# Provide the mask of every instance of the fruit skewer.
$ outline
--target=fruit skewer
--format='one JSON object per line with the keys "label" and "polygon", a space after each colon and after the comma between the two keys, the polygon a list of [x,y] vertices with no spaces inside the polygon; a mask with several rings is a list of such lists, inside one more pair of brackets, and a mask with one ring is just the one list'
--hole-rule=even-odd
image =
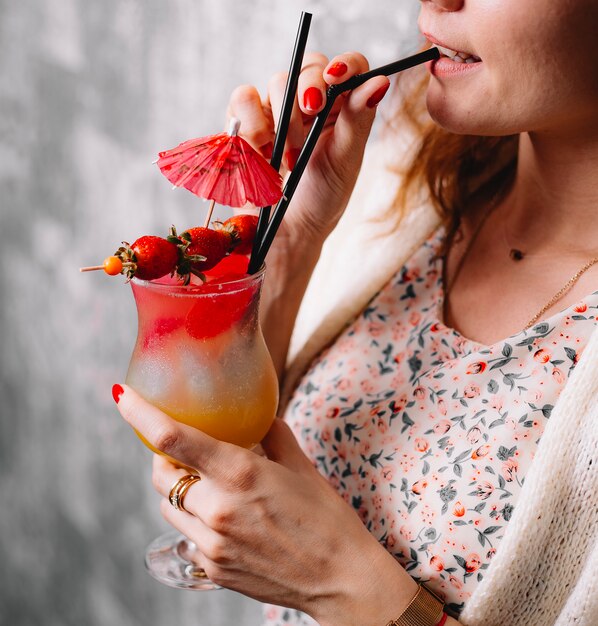
{"label": "fruit skewer", "polygon": [[111,276],[123,274],[129,279],[134,277],[144,280],[155,280],[168,274],[179,277],[185,285],[190,283],[191,273],[205,282],[206,278],[203,272],[208,271],[221,262],[228,255],[247,255],[251,250],[255,236],[258,217],[253,215],[240,214],[230,218],[224,222],[215,222],[215,228],[195,227],[186,230],[179,235],[175,227],[171,227],[169,235],[165,238],[149,235],[142,236],[131,245],[126,242],[111,256],[107,257],[102,264],[80,268],[80,272],[102,271]]}
{"label": "fruit skewer", "polygon": [[109,275],[113,276],[122,273],[123,269],[127,268],[131,268],[137,264],[130,262],[122,262],[117,256],[110,256],[105,259],[102,265],[82,267],[78,269],[81,272],[85,272],[103,270]]}

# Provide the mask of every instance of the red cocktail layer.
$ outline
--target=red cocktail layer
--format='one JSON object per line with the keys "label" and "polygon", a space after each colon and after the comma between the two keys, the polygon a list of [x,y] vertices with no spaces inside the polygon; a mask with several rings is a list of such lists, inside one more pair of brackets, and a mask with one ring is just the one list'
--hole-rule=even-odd
{"label": "red cocktail layer", "polygon": [[180,280],[166,276],[150,283],[144,283],[142,288],[132,281],[132,287],[136,298],[140,305],[140,333],[143,338],[143,348],[151,348],[161,343],[169,335],[183,328],[192,339],[209,339],[227,331],[248,313],[249,306],[259,290],[259,285],[247,275],[248,258],[240,255],[232,255],[222,260],[217,266],[205,274],[207,279],[205,283],[197,279],[187,286],[183,286]]}

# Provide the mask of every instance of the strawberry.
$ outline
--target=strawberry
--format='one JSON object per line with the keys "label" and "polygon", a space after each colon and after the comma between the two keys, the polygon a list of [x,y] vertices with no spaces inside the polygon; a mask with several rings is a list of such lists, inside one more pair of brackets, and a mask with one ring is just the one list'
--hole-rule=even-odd
{"label": "strawberry", "polygon": [[134,276],[142,280],[153,280],[175,272],[179,259],[179,253],[177,245],[161,237],[148,235],[140,237],[131,245],[126,242],[116,251],[115,256],[123,262],[123,271],[129,279]]}
{"label": "strawberry", "polygon": [[219,229],[229,233],[232,238],[234,247],[232,252],[236,254],[247,254],[251,253],[252,248],[256,233],[258,221],[258,217],[254,215],[244,214],[239,214],[228,219],[223,223],[217,222]]}
{"label": "strawberry", "polygon": [[198,275],[204,271],[212,268],[224,258],[231,246],[231,235],[224,231],[211,229],[203,227],[196,227],[189,229],[178,236],[173,226],[168,241],[177,242],[182,254],[182,258],[177,269],[180,275],[188,278],[189,272]]}

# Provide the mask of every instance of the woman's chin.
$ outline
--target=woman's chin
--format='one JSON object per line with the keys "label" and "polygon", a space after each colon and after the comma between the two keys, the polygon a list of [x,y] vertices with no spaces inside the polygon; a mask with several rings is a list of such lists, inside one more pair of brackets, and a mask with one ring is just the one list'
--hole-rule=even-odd
{"label": "woman's chin", "polygon": [[474,109],[465,106],[461,103],[452,107],[447,100],[439,101],[428,97],[427,108],[430,116],[434,122],[450,133],[461,135],[488,136],[502,136],[511,134],[514,132],[504,125],[499,123],[494,119],[490,119],[488,115],[483,113],[476,114]]}

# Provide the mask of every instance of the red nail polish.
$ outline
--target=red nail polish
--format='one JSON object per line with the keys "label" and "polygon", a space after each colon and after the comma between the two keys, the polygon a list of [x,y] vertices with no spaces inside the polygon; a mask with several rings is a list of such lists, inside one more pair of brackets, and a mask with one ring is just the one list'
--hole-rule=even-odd
{"label": "red nail polish", "polygon": [[302,149],[290,149],[286,152],[285,156],[287,164],[289,170],[293,170],[296,164]]}
{"label": "red nail polish", "polygon": [[319,88],[314,87],[310,87],[305,91],[304,96],[304,107],[309,110],[316,111],[322,106],[323,100],[322,94]]}
{"label": "red nail polish", "polygon": [[122,386],[118,384],[114,384],[112,388],[112,394],[114,401],[118,404],[119,401],[121,396],[124,392],[124,390]]}
{"label": "red nail polish", "polygon": [[336,62],[328,69],[326,73],[332,76],[337,77],[341,77],[347,72],[348,68],[347,64],[343,62]]}
{"label": "red nail polish", "polygon": [[367,101],[366,105],[370,108],[373,108],[378,105],[385,95],[389,89],[390,83],[389,83],[381,87],[376,91],[372,95]]}
{"label": "red nail polish", "polygon": [[272,156],[273,152],[273,144],[274,143],[270,142],[260,147],[260,150],[262,154],[266,159],[270,160]]}

